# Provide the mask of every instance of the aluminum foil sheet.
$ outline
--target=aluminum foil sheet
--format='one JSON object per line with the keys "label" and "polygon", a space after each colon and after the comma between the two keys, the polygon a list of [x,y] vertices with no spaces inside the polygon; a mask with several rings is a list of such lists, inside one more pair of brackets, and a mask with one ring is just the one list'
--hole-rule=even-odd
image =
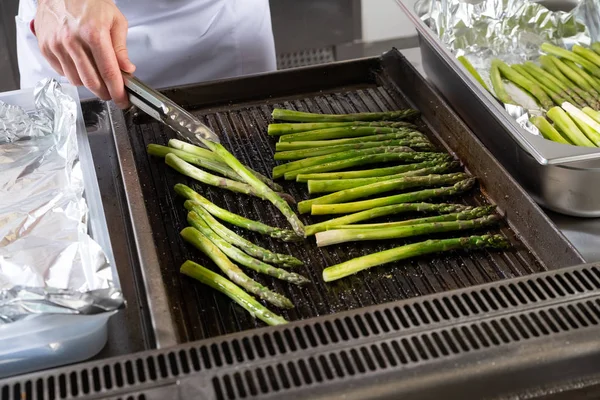
{"label": "aluminum foil sheet", "polygon": [[88,234],[88,212],[79,158],[76,127],[78,103],[63,92],[57,81],[48,79],[41,82],[34,91],[35,110],[26,110],[0,101],[0,324],[11,322],[33,315],[47,313],[87,314],[113,310],[124,305],[120,291],[113,288],[113,272],[103,250]]}
{"label": "aluminum foil sheet", "polygon": [[[522,63],[526,61],[536,61],[541,54],[540,47],[545,41],[569,49],[575,44],[588,45],[592,42],[600,40],[600,0],[582,0],[570,11],[551,11],[544,6],[544,2],[534,2],[527,0],[488,0],[467,2],[459,0],[419,0],[415,5],[416,13],[440,38],[443,43],[457,56],[465,56],[479,73],[490,89],[492,88],[489,73],[492,59],[497,58],[509,64]],[[507,111],[520,125],[533,134],[539,135],[537,128],[529,123],[529,115],[539,115],[543,112],[531,98],[511,83],[505,82],[507,91],[522,107],[505,104]],[[556,2],[546,4],[567,6],[574,3]]]}

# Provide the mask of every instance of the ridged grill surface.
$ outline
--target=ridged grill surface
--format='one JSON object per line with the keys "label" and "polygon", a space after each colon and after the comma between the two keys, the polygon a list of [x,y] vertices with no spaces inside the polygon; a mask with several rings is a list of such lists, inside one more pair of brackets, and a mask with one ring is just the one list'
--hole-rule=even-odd
{"label": "ridged grill surface", "polygon": [[[379,267],[327,285],[321,279],[321,272],[325,267],[368,253],[393,247],[409,241],[398,240],[376,243],[353,243],[318,249],[312,239],[300,244],[288,244],[246,231],[235,230],[253,242],[275,251],[292,254],[306,263],[297,270],[314,282],[303,289],[245,269],[249,276],[290,298],[297,308],[289,311],[275,310],[291,321],[418,296],[539,272],[545,269],[523,245],[509,228],[504,225],[500,229],[512,242],[513,248],[507,251],[452,252],[442,256],[429,256]],[[167,167],[162,160],[148,157],[144,149],[151,143],[165,144],[176,136],[157,122],[135,124],[131,134],[135,157],[151,222],[171,309],[177,323],[179,338],[182,342],[207,338],[262,326],[261,322],[254,319],[224,296],[180,274],[179,267],[188,258],[214,270],[215,266],[203,255],[180,238],[179,233],[187,224],[183,200],[175,195],[172,187],[177,183],[188,184],[216,204],[238,214],[273,225],[286,226],[286,219],[267,202],[196,183]],[[200,110],[197,114],[220,135],[225,146],[247,165],[268,176],[276,164],[273,158],[275,140],[266,134],[272,108],[277,107],[324,113],[336,113],[393,110],[407,107],[403,95],[385,87],[371,86],[291,100],[269,100],[262,103],[242,104],[219,110]],[[460,197],[437,200],[479,205],[488,201],[478,188]],[[298,201],[309,198],[304,184],[286,182],[283,187]],[[319,222],[324,218],[302,217],[305,223]],[[442,148],[440,144],[424,125],[420,128]],[[426,239],[420,236],[409,242]]]}

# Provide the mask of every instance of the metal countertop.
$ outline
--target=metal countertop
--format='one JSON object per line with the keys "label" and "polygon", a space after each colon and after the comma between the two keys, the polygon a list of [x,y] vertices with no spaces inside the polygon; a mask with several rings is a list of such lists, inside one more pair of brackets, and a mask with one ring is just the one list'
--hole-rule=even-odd
{"label": "metal countertop", "polygon": [[[545,211],[548,215],[568,239],[578,250],[588,262],[593,262],[600,261],[600,218],[582,218],[570,217],[549,211]],[[402,49],[401,51],[417,69],[423,75],[425,75],[422,65],[421,53],[419,48]]]}

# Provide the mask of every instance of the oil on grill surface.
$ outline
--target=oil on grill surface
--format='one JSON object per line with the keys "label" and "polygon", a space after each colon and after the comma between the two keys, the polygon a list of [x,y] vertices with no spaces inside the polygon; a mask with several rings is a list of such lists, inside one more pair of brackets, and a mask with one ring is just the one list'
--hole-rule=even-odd
{"label": "oil on grill surface", "polygon": [[[376,243],[353,243],[318,249],[313,238],[299,244],[288,244],[246,231],[236,230],[239,234],[260,245],[275,251],[294,255],[306,263],[296,271],[310,278],[313,283],[302,288],[244,269],[249,276],[290,298],[297,307],[280,313],[289,320],[297,320],[423,295],[539,272],[545,270],[504,224],[501,231],[510,237],[514,248],[505,252],[457,252],[441,256],[431,256],[382,266],[336,282],[325,284],[321,279],[321,272],[326,267],[368,253],[393,247],[408,241],[399,240]],[[258,327],[263,325],[223,295],[179,273],[179,266],[188,258],[216,271],[216,266],[203,255],[180,238],[179,231],[187,225],[183,201],[174,194],[173,187],[176,183],[186,183],[218,205],[250,218],[274,225],[287,227],[285,218],[267,202],[200,184],[177,173],[165,165],[163,160],[148,157],[144,149],[150,142],[165,145],[174,134],[157,123],[144,123],[135,126],[131,134],[145,200],[149,212],[164,280],[174,318],[178,323],[180,342],[191,341]],[[255,105],[239,105],[217,112],[206,110],[198,115],[220,135],[223,144],[243,162],[259,172],[269,176],[275,163],[273,159],[275,139],[266,134],[272,108],[281,107],[313,112],[338,113],[393,110],[407,107],[401,93],[380,86],[280,101],[275,100]],[[459,198],[443,199],[474,205],[488,202],[478,188]],[[287,181],[283,187],[298,201],[309,198],[305,185]],[[305,224],[323,220],[315,217],[303,217]],[[423,124],[420,130],[430,133]]]}

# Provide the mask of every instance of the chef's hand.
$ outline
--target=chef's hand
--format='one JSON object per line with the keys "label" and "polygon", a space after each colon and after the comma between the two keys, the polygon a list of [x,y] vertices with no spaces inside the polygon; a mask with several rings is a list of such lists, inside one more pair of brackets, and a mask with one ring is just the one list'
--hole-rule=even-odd
{"label": "chef's hand", "polygon": [[129,61],[126,45],[128,25],[126,19],[112,0],[39,0],[38,7],[34,23],[34,28],[42,54],[59,74],[67,77],[72,84],[86,87],[103,100],[113,99],[119,107],[124,108],[128,106],[121,70],[132,74],[136,67]]}

